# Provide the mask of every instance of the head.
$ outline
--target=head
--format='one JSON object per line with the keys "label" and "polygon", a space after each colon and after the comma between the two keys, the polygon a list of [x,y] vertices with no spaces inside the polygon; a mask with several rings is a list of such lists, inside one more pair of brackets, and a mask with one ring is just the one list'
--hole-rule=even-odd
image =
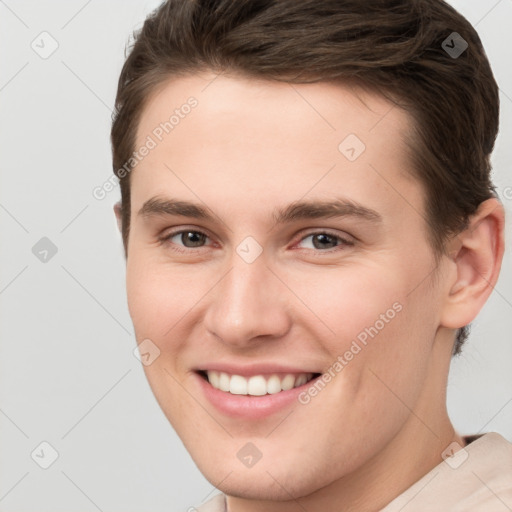
{"label": "head", "polygon": [[[121,202],[116,211],[127,257],[128,302],[138,342],[148,338],[160,349],[160,357],[144,368],[157,400],[205,475],[215,481],[235,470],[227,487],[234,493],[250,487],[253,497],[263,496],[254,474],[281,500],[280,487],[267,480],[270,472],[294,494],[305,495],[351,473],[379,454],[411,421],[411,407],[428,414],[435,400],[437,411],[443,399],[450,356],[459,352],[468,332],[467,327],[486,300],[498,275],[503,249],[503,214],[490,179],[490,158],[498,128],[498,89],[477,33],[463,17],[441,0],[239,2],[175,0],[166,2],[147,19],[135,39],[120,76],[112,129],[113,167],[120,180]],[[332,375],[324,389],[303,393],[293,406],[293,418],[286,420],[277,413],[240,422],[236,415],[218,411],[202,393],[204,371],[232,364],[262,373],[266,364],[286,362],[308,374]],[[256,467],[244,467],[237,454],[250,441],[262,456]],[[469,46],[455,58],[443,43],[455,31]],[[289,471],[304,465],[312,471]],[[380,417],[378,426],[368,418]]]}

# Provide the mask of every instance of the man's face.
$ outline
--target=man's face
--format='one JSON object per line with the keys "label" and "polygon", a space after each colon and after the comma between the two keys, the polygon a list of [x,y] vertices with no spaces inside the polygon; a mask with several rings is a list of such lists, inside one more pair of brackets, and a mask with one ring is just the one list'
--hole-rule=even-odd
{"label": "man's face", "polygon": [[[433,402],[429,386],[433,381],[432,355],[439,318],[442,289],[431,277],[435,264],[427,238],[424,197],[420,184],[411,178],[403,139],[410,127],[407,115],[378,96],[327,83],[294,85],[204,74],[169,81],[151,98],[141,117],[136,146],[152,146],[132,174],[131,217],[127,265],[128,301],[138,344],[149,338],[161,352],[144,370],[161,407],[204,475],[228,494],[279,499],[307,495],[371,463],[422,414],[439,412],[427,411],[424,404]],[[298,207],[298,203],[326,203],[339,202],[338,215],[326,215],[321,208]],[[167,135],[161,126],[177,110],[179,118]],[[196,208],[178,209],[191,202],[208,215],[198,217]],[[192,95],[198,102],[193,108],[181,108]],[[207,371],[214,386],[205,379]]]}

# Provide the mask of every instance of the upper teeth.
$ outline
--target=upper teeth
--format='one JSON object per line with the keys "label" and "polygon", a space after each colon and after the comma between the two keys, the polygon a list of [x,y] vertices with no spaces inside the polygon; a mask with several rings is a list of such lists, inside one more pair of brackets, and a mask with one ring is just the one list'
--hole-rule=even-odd
{"label": "upper teeth", "polygon": [[232,394],[260,396],[267,394],[273,394],[300,386],[312,379],[313,373],[291,374],[287,374],[281,377],[277,375],[273,375],[266,377],[262,375],[256,375],[248,378],[238,375],[230,375],[226,373],[217,371],[207,371],[206,373],[210,384],[215,388]]}

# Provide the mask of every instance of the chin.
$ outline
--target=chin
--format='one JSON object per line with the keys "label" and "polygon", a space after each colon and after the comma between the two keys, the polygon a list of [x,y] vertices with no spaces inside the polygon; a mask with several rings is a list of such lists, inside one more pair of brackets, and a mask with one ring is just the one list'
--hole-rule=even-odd
{"label": "chin", "polygon": [[[298,494],[284,485],[279,485],[276,481],[272,480],[269,476],[261,482],[255,482],[254,477],[238,478],[231,475],[220,485],[217,479],[217,487],[220,491],[229,496],[254,501],[261,501],[284,502],[294,500],[310,493]],[[209,480],[212,485],[216,483]]]}
{"label": "chin", "polygon": [[205,478],[222,492],[227,495],[239,498],[251,500],[284,502],[307,496],[329,484],[326,480],[327,474],[323,473],[320,481],[318,472],[298,470],[294,472],[289,468],[300,468],[301,464],[290,462],[281,467],[275,465],[247,468],[229,464],[215,464],[212,460],[210,464],[198,464],[199,469]]}

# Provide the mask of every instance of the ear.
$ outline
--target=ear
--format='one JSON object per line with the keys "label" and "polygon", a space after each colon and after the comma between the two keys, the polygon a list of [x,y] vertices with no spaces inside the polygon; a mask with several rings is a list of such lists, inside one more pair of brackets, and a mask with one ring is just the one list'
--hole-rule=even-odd
{"label": "ear", "polygon": [[494,197],[481,203],[476,213],[471,217],[468,228],[458,235],[452,240],[448,251],[452,260],[452,269],[448,286],[446,299],[441,312],[441,326],[454,329],[460,328],[472,322],[485,303],[492,291],[498,279],[504,251],[504,228],[505,216],[502,204]]}
{"label": "ear", "polygon": [[113,207],[116,218],[119,231],[122,233],[122,206],[120,201],[119,201]]}

